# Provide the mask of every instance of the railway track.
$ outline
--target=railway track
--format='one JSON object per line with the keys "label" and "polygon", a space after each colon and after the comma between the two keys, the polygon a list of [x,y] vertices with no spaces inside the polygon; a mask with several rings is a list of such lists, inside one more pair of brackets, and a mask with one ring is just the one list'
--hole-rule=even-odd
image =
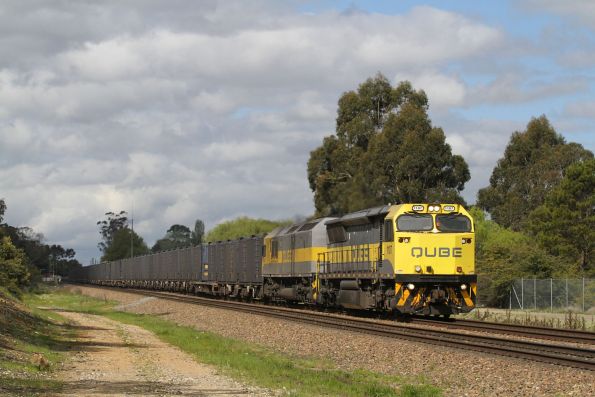
{"label": "railway track", "polygon": [[374,320],[292,309],[282,307],[221,300],[179,294],[175,293],[133,289],[127,291],[158,298],[231,310],[277,318],[315,325],[392,338],[396,338],[437,345],[482,352],[594,371],[595,371],[595,349],[498,337],[496,336],[461,333],[453,330],[434,327],[428,328],[420,328],[416,326],[405,326],[398,323],[390,324]]}
{"label": "railway track", "polygon": [[538,339],[542,339],[563,342],[579,343],[590,345],[595,345],[595,333],[586,331],[559,329],[543,327],[529,326],[524,326],[516,324],[510,324],[458,319],[447,320],[418,317],[412,317],[409,322],[412,324],[424,324],[443,327],[450,329],[459,329],[473,331],[478,331],[503,334]]}

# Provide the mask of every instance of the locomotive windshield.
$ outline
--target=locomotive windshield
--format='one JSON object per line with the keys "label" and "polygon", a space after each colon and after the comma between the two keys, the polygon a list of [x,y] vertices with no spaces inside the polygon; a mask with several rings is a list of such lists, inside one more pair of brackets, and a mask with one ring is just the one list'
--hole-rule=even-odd
{"label": "locomotive windshield", "polygon": [[436,215],[436,226],[439,231],[446,232],[471,232],[471,222],[469,218],[463,215],[457,214],[459,215]]}
{"label": "locomotive windshield", "polygon": [[399,231],[431,231],[433,228],[433,222],[432,215],[428,214],[405,214],[397,217],[397,227]]}

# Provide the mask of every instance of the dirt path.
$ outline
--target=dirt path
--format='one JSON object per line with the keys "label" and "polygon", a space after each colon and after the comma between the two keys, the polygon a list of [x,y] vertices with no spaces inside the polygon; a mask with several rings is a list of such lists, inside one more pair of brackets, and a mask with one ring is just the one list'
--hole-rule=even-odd
{"label": "dirt path", "polygon": [[157,396],[180,395],[205,396],[266,396],[270,394],[265,391],[244,385],[216,373],[213,368],[197,363],[187,354],[176,348],[161,341],[153,334],[139,327],[124,324],[99,316],[70,312],[59,313],[78,324],[82,330],[80,340],[79,348],[65,366],[59,376],[67,385],[59,396]]}

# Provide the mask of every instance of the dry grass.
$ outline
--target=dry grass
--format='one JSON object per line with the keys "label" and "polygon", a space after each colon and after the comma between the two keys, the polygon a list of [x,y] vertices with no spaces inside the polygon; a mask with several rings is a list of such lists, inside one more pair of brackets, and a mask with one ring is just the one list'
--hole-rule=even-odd
{"label": "dry grass", "polygon": [[461,316],[461,318],[471,319],[475,320],[532,326],[591,331],[595,331],[595,315],[589,314],[576,313],[571,311],[558,313],[515,310],[493,309],[477,309],[465,316]]}
{"label": "dry grass", "polygon": [[59,390],[61,386],[60,382],[52,379],[53,371],[65,357],[64,351],[68,350],[68,344],[73,339],[74,332],[66,323],[57,322],[56,315],[30,309],[26,304],[12,296],[4,290],[0,290],[0,394],[31,396]]}

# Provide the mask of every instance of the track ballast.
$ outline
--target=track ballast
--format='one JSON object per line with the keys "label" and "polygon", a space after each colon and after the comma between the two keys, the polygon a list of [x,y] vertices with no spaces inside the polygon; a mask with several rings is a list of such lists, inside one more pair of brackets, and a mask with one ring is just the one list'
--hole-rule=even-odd
{"label": "track ballast", "polygon": [[[168,292],[132,289],[128,289],[124,291],[152,297],[237,311],[315,325],[392,338],[396,338],[425,343],[488,353],[588,370],[595,371],[595,349],[498,337],[497,336],[460,333],[452,330],[435,327],[427,328],[422,328],[407,326],[397,323],[390,324],[369,319],[295,309],[283,307],[233,301],[219,300]],[[533,329],[521,335],[527,337],[534,337]],[[479,330],[492,332],[488,327]],[[424,322],[415,319],[412,324],[419,323]],[[568,335],[561,335],[567,343]],[[521,336],[517,327],[516,335]],[[579,344],[584,342],[573,340]],[[109,288],[116,290],[122,290],[118,288]],[[512,332],[504,330],[506,334]],[[446,324],[459,324],[455,322]]]}

